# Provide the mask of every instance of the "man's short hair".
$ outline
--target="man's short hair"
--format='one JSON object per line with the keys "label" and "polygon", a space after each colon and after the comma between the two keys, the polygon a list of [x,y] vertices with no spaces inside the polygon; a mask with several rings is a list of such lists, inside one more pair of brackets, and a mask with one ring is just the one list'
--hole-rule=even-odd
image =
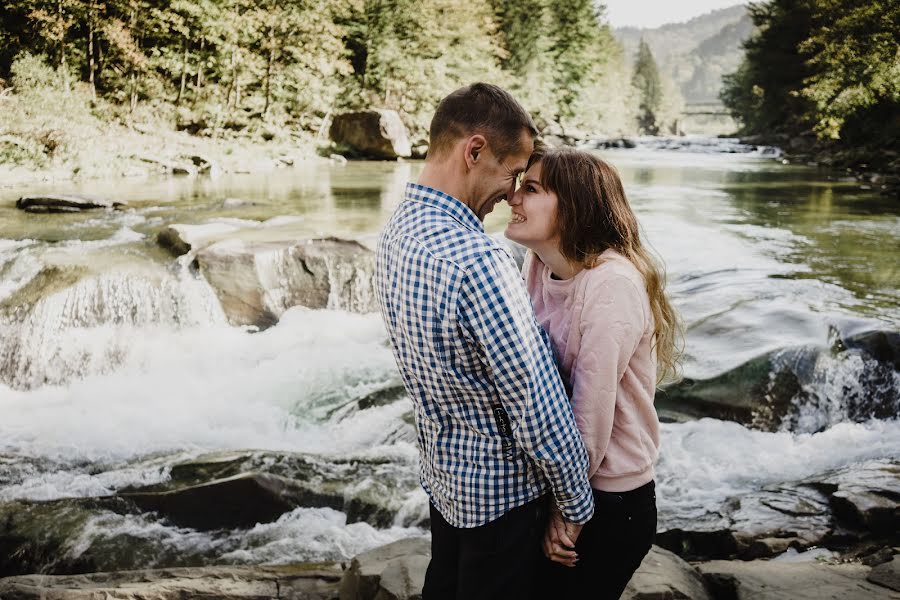
{"label": "man's short hair", "polygon": [[520,148],[522,131],[526,130],[534,137],[538,135],[538,130],[531,116],[511,94],[496,85],[485,83],[475,83],[454,91],[441,101],[430,124],[430,140],[428,157],[437,156],[448,150],[461,138],[476,134],[483,134],[496,157],[502,159]]}

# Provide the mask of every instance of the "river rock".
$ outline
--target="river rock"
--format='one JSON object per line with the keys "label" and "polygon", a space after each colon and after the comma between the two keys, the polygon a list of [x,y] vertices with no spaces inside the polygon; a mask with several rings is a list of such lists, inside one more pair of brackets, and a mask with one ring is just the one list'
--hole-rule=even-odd
{"label": "river rock", "polygon": [[354,557],[341,582],[339,596],[341,600],[409,600],[420,598],[426,569],[431,556],[430,541],[423,539],[415,538],[397,541]]}
{"label": "river rock", "polygon": [[830,504],[836,516],[848,527],[860,528],[879,538],[884,537],[890,542],[900,545],[900,461],[872,461],[839,470],[819,482],[819,486],[830,491]]}
{"label": "river rock", "polygon": [[186,254],[193,249],[198,249],[222,238],[240,229],[237,225],[225,223],[207,223],[198,225],[174,224],[166,227],[157,234],[157,242],[164,248],[168,250],[175,256]]}
{"label": "river rock", "polygon": [[867,580],[878,585],[900,592],[900,554],[896,554],[889,562],[883,563],[874,567],[867,577]]}
{"label": "river rock", "polygon": [[746,600],[764,598],[774,600],[899,600],[900,593],[868,581],[869,568],[862,565],[850,564],[788,563],[756,560],[747,562],[735,561],[715,561],[699,564],[698,569],[703,576],[713,597]]}
{"label": "river rock", "polygon": [[[418,488],[414,465],[374,459],[354,459],[329,461],[303,454],[258,452],[254,453],[217,453],[174,465],[168,482],[155,485],[121,490],[120,496],[149,511],[157,511],[179,525],[206,530],[221,528],[247,528],[259,523],[275,521],[283,514],[300,507],[326,507],[345,512],[349,523],[364,521],[376,527],[391,527],[409,494]],[[422,521],[411,514],[403,525],[421,525]]]}
{"label": "river rock", "polygon": [[622,600],[656,600],[660,599],[685,600],[709,600],[702,578],[696,569],[673,553],[653,545],[622,594]]}
{"label": "river rock", "polygon": [[329,131],[331,139],[337,144],[347,146],[362,157],[378,159],[392,159],[411,156],[411,146],[406,128],[396,111],[383,109],[373,109],[364,111],[345,113],[335,116]]}
{"label": "river rock", "polygon": [[58,213],[77,212],[95,209],[118,209],[126,207],[126,203],[114,202],[103,198],[72,194],[53,194],[37,196],[23,196],[15,203],[18,209],[34,213]]}
{"label": "river rock", "polygon": [[900,545],[900,523],[897,519],[900,496],[900,462],[889,460],[873,460],[831,471],[801,481],[767,486],[760,490],[729,499],[716,511],[666,529],[657,534],[656,543],[688,560],[703,560],[740,558],[746,560],[775,556],[791,548],[800,551],[813,547],[829,547],[843,550],[875,545]]}
{"label": "river rock", "polygon": [[[112,517],[135,516],[139,514],[137,507],[122,498],[107,497],[91,499],[64,499],[48,501],[19,500],[0,503],[0,577],[36,573],[73,573],[97,570],[130,568],[132,558],[156,551],[146,539],[121,539],[127,548],[112,548],[109,541],[87,545],[80,553],[71,552],[72,543],[81,536],[93,520],[105,516]],[[0,598],[7,598],[0,592]]]}
{"label": "river rock", "polygon": [[161,157],[145,155],[139,155],[134,158],[153,165],[158,172],[174,175],[196,176],[200,171],[191,158],[182,162]]}
{"label": "river rock", "polygon": [[182,600],[186,598],[203,598],[223,600],[266,600],[274,598],[289,600],[329,600],[335,596],[341,575],[340,565],[326,564],[317,565],[245,566],[190,568],[112,572],[70,576],[27,575],[0,580],[0,598],[7,600],[92,600],[100,598],[114,598],[118,600]]}
{"label": "river rock", "polygon": [[273,325],[288,308],[299,306],[345,310],[353,312],[369,312],[377,310],[374,292],[374,254],[357,242],[329,238],[300,241],[263,241],[225,240],[201,249],[196,258],[200,271],[215,291],[225,313],[234,325],[252,325],[263,328]]}
{"label": "river rock", "polygon": [[339,510],[343,508],[344,500],[342,495],[322,493],[305,482],[281,477],[267,473],[245,473],[231,477],[165,491],[135,491],[121,492],[120,496],[133,502],[145,511],[157,512],[179,526],[202,530],[249,528],[261,523],[273,522],[282,515],[298,507],[328,507]]}

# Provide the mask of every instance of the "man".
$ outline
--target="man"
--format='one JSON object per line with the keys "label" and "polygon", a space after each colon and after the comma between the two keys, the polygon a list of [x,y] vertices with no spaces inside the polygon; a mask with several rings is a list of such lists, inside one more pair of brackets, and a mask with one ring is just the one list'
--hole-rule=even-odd
{"label": "man", "polygon": [[377,248],[376,285],[380,305],[405,386],[414,403],[421,463],[421,482],[431,501],[432,558],[425,579],[423,599],[529,598],[545,523],[542,498],[549,487],[566,522],[567,545],[573,545],[581,526],[593,515],[593,498],[587,479],[587,457],[546,339],[536,320],[517,267],[505,247],[485,233],[482,221],[498,202],[511,197],[533,149],[537,130],[530,116],[512,96],[494,85],[479,83],[456,90],[441,101],[431,123],[429,156],[417,183],[408,183],[404,199],[385,228]]}

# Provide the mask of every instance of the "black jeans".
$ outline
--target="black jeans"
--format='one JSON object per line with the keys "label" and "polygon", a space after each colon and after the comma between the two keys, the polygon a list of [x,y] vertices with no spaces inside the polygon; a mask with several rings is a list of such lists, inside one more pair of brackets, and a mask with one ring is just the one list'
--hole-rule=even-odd
{"label": "black jeans", "polygon": [[576,568],[565,567],[542,556],[538,586],[540,598],[588,598],[600,600],[617,600],[648,552],[654,540],[657,522],[655,485],[653,481],[630,492],[613,493],[594,490],[595,514],[585,526],[576,542],[576,548],[579,558]]}
{"label": "black jeans", "polygon": [[533,597],[537,567],[542,557],[540,545],[546,522],[546,500],[542,498],[513,509],[494,521],[479,527],[464,529],[451,526],[431,504],[430,510],[432,538],[432,557],[426,573],[422,600],[474,600],[529,599]]}

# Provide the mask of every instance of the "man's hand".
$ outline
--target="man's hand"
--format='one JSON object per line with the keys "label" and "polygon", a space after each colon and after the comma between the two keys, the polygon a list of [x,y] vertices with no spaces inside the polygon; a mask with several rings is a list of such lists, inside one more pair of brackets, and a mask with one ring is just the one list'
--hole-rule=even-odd
{"label": "man's hand", "polygon": [[569,567],[575,567],[578,557],[574,549],[578,537],[582,529],[583,525],[571,523],[565,520],[561,513],[554,507],[551,513],[544,539],[543,545],[544,553],[549,559]]}

